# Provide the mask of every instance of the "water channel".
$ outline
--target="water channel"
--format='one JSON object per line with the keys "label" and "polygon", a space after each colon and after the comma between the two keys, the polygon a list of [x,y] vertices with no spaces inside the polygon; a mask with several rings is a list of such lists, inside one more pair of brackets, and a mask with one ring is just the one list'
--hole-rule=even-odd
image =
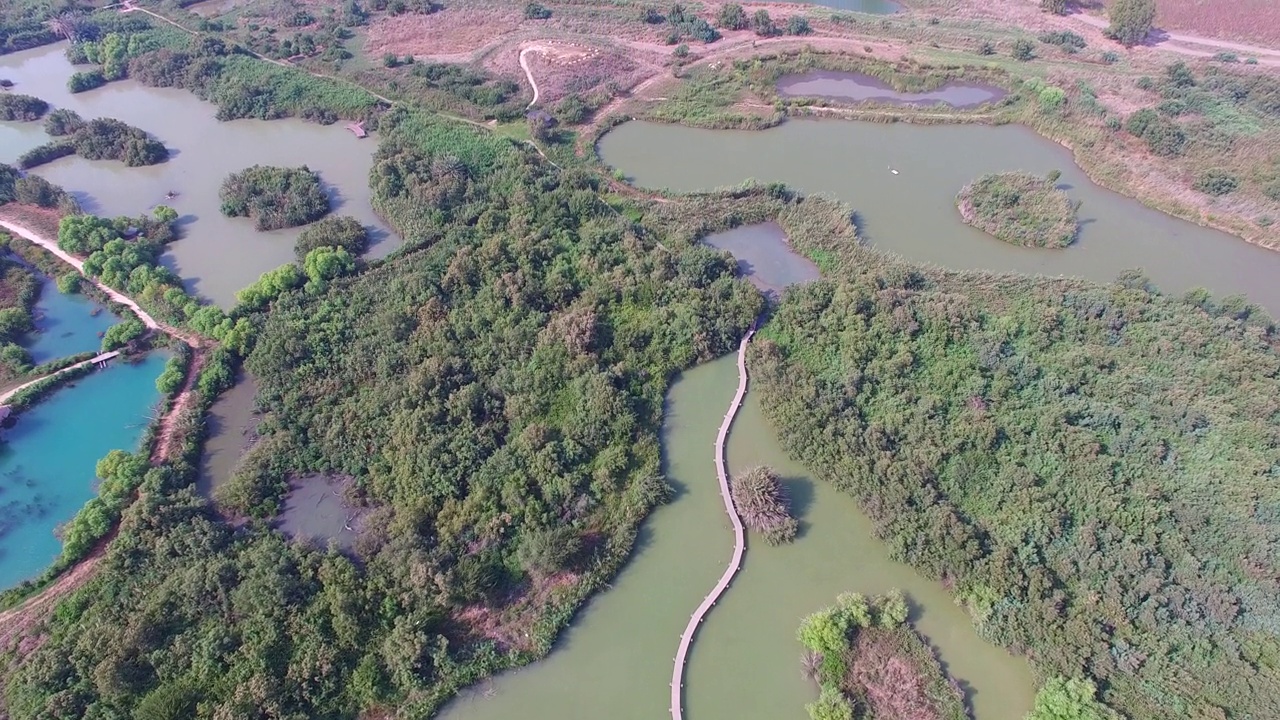
{"label": "water channel", "polygon": [[[1280,255],[1235,237],[1168,216],[1092,183],[1074,162],[1069,151],[1021,126],[881,124],[830,120],[791,120],[766,131],[715,131],[631,121],[608,133],[598,145],[602,158],[640,185],[683,192],[735,185],[748,178],[783,182],[804,193],[823,193],[848,202],[855,209],[861,236],[870,243],[916,262],[956,269],[1074,276],[1109,282],[1126,269],[1141,268],[1160,289],[1176,294],[1201,285],[1219,297],[1240,293],[1280,317]],[[1080,211],[1081,229],[1077,243],[1062,250],[1014,247],[962,223],[953,200],[964,185],[984,173],[1019,169],[1039,173],[1059,168],[1068,195],[1083,202]]]}
{"label": "water channel", "polygon": [[70,520],[86,502],[96,496],[95,463],[113,449],[135,451],[159,395],[154,383],[168,359],[163,353],[154,352],[137,364],[117,363],[63,386],[20,415],[14,427],[4,431],[4,444],[0,446],[0,589],[11,587],[40,574],[61,552],[61,543],[54,533],[58,526]]}
{"label": "water channel", "polygon": [[31,355],[33,364],[38,365],[63,357],[98,350],[101,345],[101,334],[119,321],[117,317],[98,304],[80,294],[65,294],[59,291],[53,281],[37,274],[41,281],[40,294],[34,308],[35,332],[28,334],[22,345]]}
{"label": "water channel", "polygon": [[[75,69],[59,44],[0,57],[0,75],[15,82],[13,91],[41,97],[55,107],[72,109],[86,119],[113,117],[152,133],[170,149],[171,159],[153,167],[129,168],[115,161],[88,161],[72,156],[38,167],[33,171],[74,194],[87,212],[103,215],[141,215],[160,203],[178,210],[183,237],[171,245],[164,259],[192,290],[227,308],[234,303],[235,292],[256,280],[261,273],[294,259],[293,243],[301,229],[258,232],[247,218],[226,218],[220,213],[219,188],[226,175],[256,164],[290,166],[306,165],[319,173],[331,197],[334,214],[353,215],[371,230],[371,257],[383,257],[400,243],[372,209],[367,179],[377,139],[358,139],[340,125],[323,126],[298,120],[220,122],[215,118],[216,108],[182,89],[148,88],[133,81],[119,81],[86,93],[70,94],[65,84]],[[29,123],[0,123],[0,162],[12,163],[21,153],[49,141],[39,122]],[[170,190],[178,194],[174,199],[165,199]]]}
{"label": "water channel", "polygon": [[815,97],[850,102],[871,101],[900,106],[927,106],[939,104],[960,109],[974,108],[1001,99],[1007,95],[1008,91],[993,85],[953,80],[936,89],[924,92],[901,92],[876,77],[860,73],[812,70],[807,72],[783,76],[777,83],[778,94],[788,97]]}

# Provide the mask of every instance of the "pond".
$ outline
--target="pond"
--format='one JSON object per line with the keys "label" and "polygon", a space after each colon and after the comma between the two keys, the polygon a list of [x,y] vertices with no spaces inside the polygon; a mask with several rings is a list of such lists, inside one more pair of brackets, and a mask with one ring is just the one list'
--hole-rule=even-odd
{"label": "pond", "polygon": [[230,479],[245,452],[256,438],[255,432],[258,420],[255,414],[257,385],[253,377],[246,374],[241,377],[234,386],[222,394],[214,401],[205,417],[206,436],[203,446],[200,471],[196,485],[198,492],[207,498],[212,498],[217,488]]}
{"label": "pond", "polygon": [[820,276],[819,269],[812,261],[796,252],[789,246],[784,231],[775,221],[761,224],[740,227],[704,237],[702,241],[715,248],[731,252],[737,261],[738,272],[756,287],[776,299],[787,286],[817,280]]}
{"label": "pond", "polygon": [[[129,168],[115,161],[88,161],[72,156],[38,167],[33,171],[73,193],[87,212],[103,215],[138,215],[164,203],[179,212],[182,238],[171,245],[163,261],[185,280],[189,289],[227,308],[234,304],[236,291],[254,282],[261,273],[294,259],[293,244],[301,228],[259,233],[247,218],[228,218],[221,215],[218,191],[226,175],[256,164],[288,166],[306,165],[319,173],[330,195],[334,214],[354,215],[371,231],[370,257],[383,257],[401,243],[372,210],[368,180],[376,139],[358,139],[340,124],[325,126],[294,119],[217,121],[216,107],[181,89],[149,88],[132,81],[119,81],[86,93],[70,94],[65,83],[76,68],[65,59],[63,44],[0,56],[0,75],[15,81],[14,91],[41,97],[55,107],[72,109],[85,118],[113,117],[152,133],[171,150],[171,159],[153,167]],[[0,123],[0,162],[12,162],[24,152],[49,140],[38,123]]]}
{"label": "pond", "polygon": [[[970,695],[979,720],[1020,720],[1029,709],[1033,687],[1028,664],[979,639],[968,619],[942,588],[888,557],[887,549],[870,535],[871,525],[852,499],[817,481],[785,456],[763,418],[758,399],[750,391],[730,434],[727,458],[732,471],[769,463],[785,478],[802,525],[796,543],[772,548],[750,537],[743,570],[708,617],[693,644],[685,684],[685,713],[691,719],[802,720],[817,691],[802,676],[795,633],[801,617],[830,603],[840,591],[875,593],[896,587],[909,593],[917,610],[915,620]],[[736,357],[730,355],[687,372],[670,389],[664,415],[663,442],[666,475],[677,491],[674,501],[656,511],[643,526],[633,558],[608,589],[584,609],[547,659],[474,688],[447,707],[441,716],[450,720],[503,720],[517,716],[537,720],[585,720],[607,717],[623,720],[650,720],[668,715],[671,666],[680,634],[691,612],[712,587],[732,553],[732,533],[720,499],[710,451],[717,428],[737,385]]]}
{"label": "pond", "polygon": [[292,479],[280,513],[272,523],[275,528],[290,538],[308,543],[321,549],[327,548],[331,541],[344,551],[352,551],[364,513],[363,509],[352,507],[347,503],[345,493],[350,483],[350,478],[312,475]]}
{"label": "pond", "polygon": [[888,0],[812,0],[813,4],[829,7],[838,10],[879,15],[885,15],[900,12],[903,8],[902,4]]}
{"label": "pond", "polygon": [[33,364],[38,365],[61,358],[81,353],[100,350],[102,334],[120,319],[100,305],[80,294],[65,294],[60,292],[53,281],[37,274],[41,281],[40,294],[33,310],[36,331],[27,335],[22,345],[31,355]]}
{"label": "pond", "polygon": [[958,81],[949,82],[934,90],[923,92],[901,92],[874,76],[852,72],[813,70],[802,73],[785,75],[777,81],[777,90],[781,95],[789,97],[815,97],[850,102],[870,101],[902,106],[928,106],[941,104],[958,109],[972,108],[1000,100],[1008,94],[1006,90],[993,85]]}
{"label": "pond", "polygon": [[72,518],[86,502],[96,496],[95,463],[113,449],[135,451],[159,396],[155,383],[168,358],[157,351],[136,364],[118,362],[64,386],[18,416],[16,426],[3,432],[4,442],[0,447],[0,588],[8,588],[39,575],[61,553],[61,544],[54,531]]}
{"label": "pond", "polygon": [[[1123,270],[1141,268],[1160,289],[1176,294],[1201,285],[1218,297],[1238,293],[1280,316],[1280,254],[1223,233],[1171,217],[1092,183],[1074,162],[1069,151],[1020,126],[882,124],[829,120],[791,120],[766,131],[715,131],[631,121],[608,133],[598,145],[603,160],[644,186],[684,192],[735,185],[750,177],[763,182],[783,182],[803,193],[823,193],[845,201],[855,209],[860,235],[873,246],[892,251],[911,261],[955,269],[1074,276],[1105,282],[1114,280]],[[1019,169],[1042,174],[1055,169],[1063,171],[1059,184],[1072,199],[1081,201],[1079,238],[1073,246],[1056,252],[1010,245],[963,223],[955,206],[955,196],[964,185],[982,174]]]}

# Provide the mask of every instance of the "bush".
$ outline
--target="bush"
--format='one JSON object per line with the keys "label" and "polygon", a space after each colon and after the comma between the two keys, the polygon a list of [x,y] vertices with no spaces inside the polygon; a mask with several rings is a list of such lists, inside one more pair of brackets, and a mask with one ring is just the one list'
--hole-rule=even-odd
{"label": "bush", "polygon": [[984,175],[968,185],[957,195],[957,203],[964,221],[1008,243],[1031,247],[1064,247],[1073,243],[1078,230],[1077,205],[1055,186],[1056,177],[1040,177],[1019,171]]}
{"label": "bush", "polygon": [[167,396],[177,391],[183,383],[185,372],[185,361],[181,358],[176,356],[170,358],[166,363],[165,369],[156,381],[156,388],[163,395]]}
{"label": "bush", "polygon": [[532,1],[525,6],[524,15],[526,19],[540,20],[550,18],[552,14],[551,10],[540,4]]}
{"label": "bush", "polygon": [[107,352],[127,345],[132,341],[142,336],[146,331],[146,327],[140,320],[130,319],[108,328],[103,337],[102,344],[102,351]]}
{"label": "bush", "polygon": [[787,21],[786,33],[795,36],[801,36],[811,34],[812,30],[808,21],[804,16],[790,16]]}
{"label": "bush", "polygon": [[57,137],[69,135],[83,127],[85,123],[78,113],[68,109],[60,108],[54,110],[46,117],[44,125],[45,132],[51,136]]}
{"label": "bush", "polygon": [[646,24],[659,24],[665,21],[664,16],[656,9],[652,7],[644,7],[639,12],[639,19]]}
{"label": "bush", "polygon": [[19,203],[57,209],[65,211],[74,211],[77,207],[73,198],[60,187],[51,183],[42,177],[35,175],[29,175],[16,180],[14,186],[14,199]]}
{"label": "bush", "polygon": [[106,84],[107,80],[101,71],[95,70],[90,71],[83,71],[74,73],[68,80],[68,88],[71,93],[80,93],[98,88]]}
{"label": "bush", "polygon": [[75,154],[75,149],[69,142],[52,142],[34,148],[19,156],[17,163],[21,169],[30,169],[66,156]]}
{"label": "bush", "polygon": [[1021,61],[1028,61],[1035,58],[1033,42],[1024,38],[1015,41],[1010,55],[1015,59]]}
{"label": "bush", "polygon": [[0,93],[0,121],[33,121],[39,119],[47,111],[49,106],[45,101],[29,95],[10,93]]}
{"label": "bush", "polygon": [[1130,134],[1145,140],[1149,148],[1154,154],[1165,157],[1170,157],[1182,154],[1187,141],[1186,133],[1178,124],[1162,116],[1153,108],[1145,108],[1132,114],[1127,121],[1126,128]]}
{"label": "bush", "polygon": [[765,37],[773,36],[778,34],[778,30],[767,10],[763,9],[758,9],[752,17],[751,25],[753,30],[758,36]]}
{"label": "bush", "polygon": [[1214,196],[1223,196],[1234,192],[1239,186],[1238,178],[1224,170],[1212,169],[1199,174],[1192,185],[1194,190]]}
{"label": "bush", "polygon": [[753,531],[761,534],[768,543],[775,545],[793,541],[798,530],[798,522],[791,516],[788,497],[779,477],[770,467],[757,467],[744,473],[731,475],[730,486],[734,504],[744,524]]}
{"label": "bush", "polygon": [[720,28],[736,31],[745,29],[750,25],[745,11],[741,5],[737,3],[727,3],[721,7],[717,20]]}
{"label": "bush", "polygon": [[1105,51],[1099,56],[1102,62],[1109,65],[1118,62],[1120,59],[1120,55],[1114,51]]}
{"label": "bush", "polygon": [[347,216],[324,217],[304,229],[300,234],[295,244],[295,254],[299,261],[303,261],[312,250],[323,247],[342,248],[354,256],[360,256],[367,248],[368,237],[366,228],[355,218]]}
{"label": "bush", "polygon": [[78,272],[73,270],[60,275],[57,280],[57,289],[64,294],[75,294],[79,292],[83,276]]}
{"label": "bush", "polygon": [[1087,46],[1085,39],[1081,36],[1073,32],[1067,31],[1059,31],[1045,33],[1039,36],[1040,42],[1061,47],[1065,51],[1071,53],[1075,53]]}
{"label": "bush", "polygon": [[1042,10],[1055,14],[1061,15],[1065,15],[1067,10],[1067,4],[1066,0],[1041,0],[1040,6]]}
{"label": "bush", "polygon": [[979,45],[978,54],[985,56],[990,56],[996,54],[996,48],[995,44],[989,41],[984,41]]}
{"label": "bush", "polygon": [[1238,55],[1233,52],[1219,52],[1214,55],[1212,59],[1215,61],[1225,63],[1235,63],[1239,61]]}
{"label": "bush", "polygon": [[220,192],[222,214],[232,217],[250,217],[258,230],[271,230],[302,225],[318,220],[329,211],[329,199],[321,186],[319,176],[305,166],[297,168],[285,168],[257,165],[230,176],[223,182]]}

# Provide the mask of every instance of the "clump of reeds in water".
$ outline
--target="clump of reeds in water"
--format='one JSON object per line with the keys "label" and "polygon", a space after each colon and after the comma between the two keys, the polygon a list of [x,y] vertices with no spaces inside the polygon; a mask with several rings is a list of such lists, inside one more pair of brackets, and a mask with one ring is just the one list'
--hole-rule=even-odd
{"label": "clump of reeds in water", "polygon": [[792,541],[798,531],[798,523],[790,514],[789,501],[784,488],[776,473],[770,468],[761,466],[739,475],[731,476],[730,487],[737,512],[745,525],[753,531],[761,534],[767,542],[774,545]]}

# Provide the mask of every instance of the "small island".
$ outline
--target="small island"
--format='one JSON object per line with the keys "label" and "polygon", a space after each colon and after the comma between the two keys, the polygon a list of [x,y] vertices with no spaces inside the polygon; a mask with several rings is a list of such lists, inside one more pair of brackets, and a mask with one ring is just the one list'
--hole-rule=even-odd
{"label": "small island", "polygon": [[1010,172],[987,174],[965,186],[957,197],[957,205],[965,222],[986,232],[1007,243],[1029,247],[1062,248],[1074,243],[1078,230],[1077,212],[1079,205],[1055,185],[1061,173],[1054,171],[1043,177],[1023,172]]}
{"label": "small island", "polygon": [[59,139],[32,149],[18,157],[18,165],[25,170],[71,155],[76,155],[89,160],[117,160],[129,167],[151,166],[166,161],[170,153],[162,143],[141,129],[112,118],[98,118],[85,122],[75,111],[56,109],[46,118],[44,128],[49,135]]}
{"label": "small island", "polygon": [[368,244],[368,234],[366,228],[355,218],[348,216],[324,217],[301,231],[295,243],[295,253],[300,263],[312,251],[322,247],[345,249],[351,256],[359,257],[366,249]]}
{"label": "small island", "polygon": [[45,114],[49,106],[45,101],[33,96],[15,93],[0,94],[0,121],[15,121],[28,122],[37,120]]}
{"label": "small island", "polygon": [[319,175],[305,166],[294,168],[255,165],[240,172],[232,174],[223,182],[220,193],[222,214],[232,217],[250,217],[258,230],[272,230],[298,226],[317,221],[330,211],[330,202],[321,185]]}
{"label": "small island", "polygon": [[770,467],[759,466],[743,474],[731,476],[730,489],[734,503],[744,525],[763,536],[768,543],[776,545],[792,541],[798,530],[798,523],[790,513],[788,498],[779,478]]}
{"label": "small island", "polygon": [[819,699],[806,707],[812,720],[849,720],[866,717],[888,720],[965,720],[969,717],[960,688],[947,674],[928,643],[908,622],[909,610],[905,596],[895,589],[882,596],[869,598],[857,593],[842,593],[835,604],[803,619],[796,637],[807,648],[802,657],[804,674],[819,686]]}

